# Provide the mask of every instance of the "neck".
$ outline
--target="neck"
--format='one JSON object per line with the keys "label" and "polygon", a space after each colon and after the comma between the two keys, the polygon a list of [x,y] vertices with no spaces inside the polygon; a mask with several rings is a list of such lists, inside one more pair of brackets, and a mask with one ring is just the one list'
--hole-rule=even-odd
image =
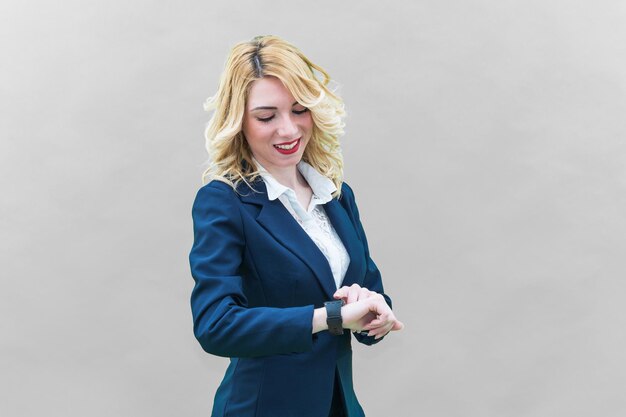
{"label": "neck", "polygon": [[305,179],[299,171],[296,166],[289,166],[287,167],[273,167],[267,170],[280,184],[295,190],[306,183]]}

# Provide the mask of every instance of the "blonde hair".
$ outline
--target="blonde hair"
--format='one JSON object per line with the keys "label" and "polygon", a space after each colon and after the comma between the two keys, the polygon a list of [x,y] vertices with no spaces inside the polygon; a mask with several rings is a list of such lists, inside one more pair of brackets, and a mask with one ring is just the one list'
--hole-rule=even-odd
{"label": "blonde hair", "polygon": [[[252,188],[251,184],[260,174],[252,158],[252,154],[242,131],[242,124],[246,102],[252,82],[267,76],[277,76],[298,102],[310,110],[313,121],[312,135],[301,158],[334,182],[337,189],[334,195],[339,196],[343,177],[343,160],[338,138],[343,134],[343,118],[345,114],[343,101],[327,87],[330,79],[325,70],[313,63],[297,48],[279,37],[268,35],[255,37],[250,41],[238,43],[232,49],[226,62],[217,93],[206,101],[205,110],[214,112],[205,130],[206,148],[209,155],[209,165],[202,175],[203,185],[215,179],[227,183],[236,190],[242,181]],[[323,75],[322,81],[315,75],[314,70]]]}

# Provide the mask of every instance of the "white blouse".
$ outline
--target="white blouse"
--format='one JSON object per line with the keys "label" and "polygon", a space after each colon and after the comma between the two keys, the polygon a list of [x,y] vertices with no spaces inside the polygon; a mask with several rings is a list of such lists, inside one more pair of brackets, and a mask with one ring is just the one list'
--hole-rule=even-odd
{"label": "white blouse", "polygon": [[294,190],[279,183],[255,158],[254,161],[259,168],[260,174],[266,185],[269,200],[279,199],[284,206],[310,237],[328,261],[337,289],[341,286],[350,261],[349,255],[326,214],[323,205],[332,199],[331,193],[336,190],[334,183],[329,179],[321,174],[309,164],[303,161],[298,162],[297,168],[306,180],[313,192],[308,208],[304,210],[297,198]]}

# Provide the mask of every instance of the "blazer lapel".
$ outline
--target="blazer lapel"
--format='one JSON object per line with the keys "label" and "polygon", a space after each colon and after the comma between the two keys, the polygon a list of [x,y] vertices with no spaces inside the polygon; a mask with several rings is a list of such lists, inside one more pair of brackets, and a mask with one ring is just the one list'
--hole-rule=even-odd
{"label": "blazer lapel", "polygon": [[240,196],[243,203],[260,205],[261,209],[256,219],[260,225],[264,228],[279,242],[307,265],[313,273],[329,299],[332,300],[336,288],[331,269],[325,257],[308,235],[278,199],[270,201],[267,196],[266,186],[261,179],[252,184],[258,192],[248,190],[248,194]]}
{"label": "blazer lapel", "polygon": [[336,198],[323,205],[327,215],[338,235],[342,241],[350,257],[350,262],[341,286],[349,286],[355,283],[362,285],[365,274],[365,266],[363,262],[364,247],[360,240],[352,223],[345,210]]}

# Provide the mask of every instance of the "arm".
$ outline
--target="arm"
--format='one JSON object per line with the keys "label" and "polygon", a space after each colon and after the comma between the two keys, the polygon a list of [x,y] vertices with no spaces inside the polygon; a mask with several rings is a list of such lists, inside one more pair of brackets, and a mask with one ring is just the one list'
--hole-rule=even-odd
{"label": "arm", "polygon": [[237,198],[228,185],[221,183],[211,183],[198,191],[193,207],[194,242],[189,257],[192,275],[195,282],[191,297],[191,304],[195,336],[205,351],[215,355],[229,357],[247,357],[309,351],[312,347],[313,305],[285,308],[258,307],[250,308],[243,292],[240,272],[245,246],[245,238]]}
{"label": "arm", "polygon": [[[376,335],[370,336],[377,341],[384,336],[386,332],[394,330],[402,330],[403,324],[396,319],[386,301],[380,294],[371,293],[375,295],[342,306],[341,311],[343,328],[353,331],[359,331],[370,328],[373,319],[377,321],[376,317],[385,317],[389,319],[390,325],[388,328],[372,328],[372,333],[379,333]],[[314,333],[328,329],[326,308],[322,307],[314,310],[312,327]]]}

